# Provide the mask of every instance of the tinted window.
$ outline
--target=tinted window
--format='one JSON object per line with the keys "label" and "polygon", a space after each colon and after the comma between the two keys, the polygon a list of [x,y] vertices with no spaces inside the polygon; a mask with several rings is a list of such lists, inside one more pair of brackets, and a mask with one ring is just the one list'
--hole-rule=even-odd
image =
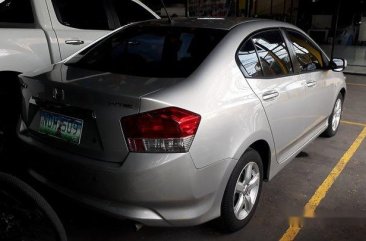
{"label": "tinted window", "polygon": [[67,64],[89,69],[118,73],[137,76],[158,77],[186,77],[194,71],[223,37],[226,32],[221,30],[213,30],[185,28],[171,27],[146,27],[132,26],[109,37],[93,48],[82,56],[79,55],[69,61]]}
{"label": "tinted window", "polygon": [[0,22],[13,23],[34,23],[32,8],[30,1],[31,0],[6,0],[0,3]]}
{"label": "tinted window", "polygon": [[108,30],[110,29],[108,24],[108,20],[103,0],[53,0],[58,19],[64,25],[75,28],[82,29]]}
{"label": "tinted window", "polygon": [[246,77],[258,77],[263,76],[260,62],[259,61],[258,56],[255,50],[255,48],[251,39],[248,39],[240,49],[238,53],[238,57],[245,72],[246,73],[244,73]]}
{"label": "tinted window", "polygon": [[252,37],[253,42],[255,46],[259,57],[263,72],[264,76],[270,76],[285,75],[293,72],[291,62],[288,51],[281,34],[278,30],[273,30],[260,33]]}
{"label": "tinted window", "polygon": [[142,21],[144,20],[153,19],[154,17],[152,14],[142,7],[136,3],[131,1],[128,1],[114,0],[114,7],[117,13],[121,26],[125,25],[132,22]]}
{"label": "tinted window", "polygon": [[293,31],[287,31],[287,34],[288,38],[292,44],[296,57],[296,61],[295,63],[299,68],[301,72],[310,71],[323,68],[324,66],[323,56],[320,50],[316,47],[306,38],[301,34]]}

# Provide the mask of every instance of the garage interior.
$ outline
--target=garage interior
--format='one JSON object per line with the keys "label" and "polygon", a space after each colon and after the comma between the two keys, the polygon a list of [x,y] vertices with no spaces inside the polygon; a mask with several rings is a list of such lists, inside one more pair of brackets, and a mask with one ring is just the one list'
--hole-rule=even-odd
{"label": "garage interior", "polygon": [[[221,0],[204,1],[200,0],[171,0],[165,2],[172,15],[179,16],[201,17],[204,16],[223,17],[228,16],[238,16],[264,18],[273,19],[291,23],[299,27],[309,34],[326,52],[330,56],[346,58],[348,62],[348,67],[345,73],[366,74],[366,52],[364,47],[366,40],[366,2],[362,0],[352,0],[348,1],[340,0],[335,1],[331,0]],[[165,15],[164,11],[161,11],[159,1],[144,1],[149,3],[153,9]]]}
{"label": "garage interior", "polygon": [[[366,2],[362,0],[235,0],[165,0],[169,14],[173,16],[204,17],[215,17],[238,16],[274,19],[291,23],[304,30],[331,56],[348,59],[348,66],[346,70],[347,94],[340,129],[336,136],[330,139],[319,137],[306,148],[270,182],[264,184],[258,208],[252,220],[244,229],[232,234],[222,234],[214,228],[217,224],[213,221],[199,226],[187,228],[136,227],[132,221],[120,220],[87,208],[37,183],[18,167],[13,165],[13,161],[36,157],[25,157],[17,146],[13,146],[10,152],[0,154],[0,170],[11,173],[25,180],[45,197],[60,216],[68,235],[68,240],[74,241],[123,240],[219,240],[227,241],[242,240],[279,240],[283,241],[296,240],[366,240],[366,180],[364,176],[366,169],[366,91]],[[144,3],[163,17],[166,15],[159,1],[144,0]]]}

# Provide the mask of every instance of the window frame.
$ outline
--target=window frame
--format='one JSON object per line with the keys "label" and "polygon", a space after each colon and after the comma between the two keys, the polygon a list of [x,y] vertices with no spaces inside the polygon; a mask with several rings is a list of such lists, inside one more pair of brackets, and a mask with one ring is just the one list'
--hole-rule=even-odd
{"label": "window frame", "polygon": [[[288,43],[288,41],[283,34],[282,29],[281,27],[271,27],[269,28],[264,28],[253,32],[246,36],[242,42],[240,44],[235,54],[235,59],[239,67],[245,78],[256,79],[273,79],[286,77],[293,76],[298,74],[295,69],[293,60],[292,56],[292,52],[289,48]],[[292,68],[292,73],[272,76],[264,76],[264,74],[262,64],[259,57],[257,49],[252,39],[252,37],[256,35],[267,31],[278,31],[281,36],[282,39],[285,44],[286,49],[289,55],[290,61]],[[263,76],[259,76],[255,77],[247,76],[246,71],[242,69],[243,67],[241,62],[239,58],[239,52],[242,47],[248,40],[252,41],[253,44],[255,48],[256,54],[261,66]]]}
{"label": "window frame", "polygon": [[31,23],[24,23],[6,22],[0,22],[0,28],[11,28],[28,29],[33,29],[37,27],[37,21],[34,7],[33,2],[34,1],[28,0],[30,4],[31,8],[31,12],[33,20],[33,22]]}
{"label": "window frame", "polygon": [[[298,62],[296,55],[296,53],[294,49],[290,39],[287,34],[289,30],[298,34],[311,43],[321,54],[324,65],[323,67],[319,69],[311,70],[301,71],[299,67],[296,64],[296,72],[299,74],[303,74],[329,70],[329,64],[330,60],[328,56],[326,54],[319,46],[314,40],[307,36],[303,33],[302,32],[292,28],[280,28],[284,37],[288,43],[289,48],[290,48],[292,53],[293,63]],[[293,67],[295,67],[294,64]]]}

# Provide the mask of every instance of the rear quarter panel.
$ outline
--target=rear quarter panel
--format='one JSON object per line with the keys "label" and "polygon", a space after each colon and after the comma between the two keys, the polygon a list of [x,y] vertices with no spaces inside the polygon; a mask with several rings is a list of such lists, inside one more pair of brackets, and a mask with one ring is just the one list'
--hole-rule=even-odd
{"label": "rear quarter panel", "polygon": [[47,39],[43,30],[39,29],[30,29],[8,28],[0,28],[0,71],[13,71],[22,73],[45,67],[51,65],[51,60],[48,45]]}
{"label": "rear quarter panel", "polygon": [[0,26],[0,71],[10,71],[22,73],[29,72],[49,66],[54,62],[60,60],[57,41],[53,32],[47,8],[45,1],[34,1],[32,3],[34,20],[34,24],[19,24],[5,23]]}

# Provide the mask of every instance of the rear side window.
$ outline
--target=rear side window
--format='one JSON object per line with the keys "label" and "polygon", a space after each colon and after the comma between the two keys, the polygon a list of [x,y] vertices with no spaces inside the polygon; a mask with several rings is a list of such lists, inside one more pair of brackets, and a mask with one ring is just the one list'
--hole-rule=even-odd
{"label": "rear side window", "polygon": [[24,24],[34,23],[33,13],[31,4],[30,0],[3,0],[5,1],[0,1],[0,23],[26,23]]}
{"label": "rear side window", "polygon": [[132,22],[142,21],[152,19],[156,18],[151,14],[151,13],[144,8],[138,4],[132,1],[128,1],[122,0],[124,1],[118,0],[114,0],[113,2],[115,11],[116,11],[121,26],[125,25]]}
{"label": "rear side window", "polygon": [[110,28],[108,23],[108,19],[105,7],[103,0],[53,0],[53,2],[58,19],[62,24],[71,27],[80,29],[103,30],[109,30]]}
{"label": "rear side window", "polygon": [[288,39],[291,43],[295,53],[296,59],[295,63],[301,72],[313,71],[318,69],[322,69],[324,66],[324,58],[322,52],[306,38],[301,34],[294,31],[288,30],[286,31]]}
{"label": "rear side window", "polygon": [[222,30],[185,28],[181,27],[151,27],[131,26],[112,35],[93,48],[82,56],[79,55],[70,60],[67,64],[83,68],[129,75],[151,77],[187,77],[197,68],[224,36],[227,32]]}
{"label": "rear side window", "polygon": [[259,58],[263,73],[265,77],[280,76],[289,74],[294,72],[293,71],[290,57],[285,43],[282,36],[281,32],[278,30],[271,30],[262,32],[253,36],[252,40],[254,44]]}
{"label": "rear side window", "polygon": [[261,65],[258,58],[255,48],[251,39],[248,39],[243,45],[240,49],[238,53],[238,58],[244,71],[244,75],[247,77],[262,77],[263,75]]}

